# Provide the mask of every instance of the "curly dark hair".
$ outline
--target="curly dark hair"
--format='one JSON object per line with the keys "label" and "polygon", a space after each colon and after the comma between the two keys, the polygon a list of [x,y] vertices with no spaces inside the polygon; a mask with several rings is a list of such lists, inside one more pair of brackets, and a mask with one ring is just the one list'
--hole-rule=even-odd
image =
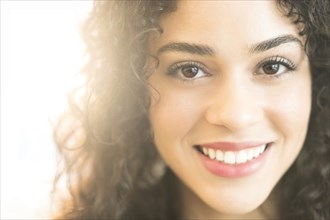
{"label": "curly dark hair", "polygon": [[[170,169],[166,170],[164,175],[159,175],[156,168],[160,157],[153,144],[148,114],[150,101],[146,70],[146,64],[149,57],[147,44],[150,33],[161,33],[159,22],[162,16],[176,10],[176,2],[165,0],[141,0],[131,1],[95,1],[91,14],[82,29],[87,48],[88,62],[82,70],[82,74],[85,78],[85,84],[75,89],[69,96],[70,111],[63,115],[55,129],[54,136],[62,159],[54,184],[54,196],[61,195],[60,180],[65,177],[69,193],[61,201],[60,213],[54,218],[67,219],[174,219],[180,217],[180,203],[176,197],[176,178]],[[297,159],[278,184],[280,194],[278,203],[281,219],[330,219],[329,213],[330,133],[329,103],[330,73],[330,18],[329,0],[277,0],[278,8],[300,28],[300,34],[306,37],[305,50],[309,59],[313,79],[312,110],[308,132],[304,146]]]}

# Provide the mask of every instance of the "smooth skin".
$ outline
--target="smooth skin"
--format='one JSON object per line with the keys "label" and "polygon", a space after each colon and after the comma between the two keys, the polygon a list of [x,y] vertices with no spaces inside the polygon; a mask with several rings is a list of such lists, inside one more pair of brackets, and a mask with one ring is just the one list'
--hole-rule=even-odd
{"label": "smooth skin", "polygon": [[[157,148],[166,163],[176,174],[182,184],[180,188],[184,218],[223,219],[235,218],[240,219],[248,218],[261,219],[273,218],[277,215],[272,198],[275,186],[299,154],[306,136],[311,108],[311,77],[308,60],[303,48],[304,39],[299,36],[297,27],[279,11],[274,1],[179,1],[176,11],[163,17],[160,24],[164,31],[158,38],[151,38],[150,51],[158,57],[159,63],[157,70],[149,79],[151,86],[152,102],[150,108],[150,118],[154,134],[154,140]],[[228,178],[216,175],[207,170],[200,160],[200,153],[196,151],[194,145],[214,142],[231,142],[235,143],[252,142],[263,142],[272,143],[265,162],[261,168],[251,174],[236,178]]]}

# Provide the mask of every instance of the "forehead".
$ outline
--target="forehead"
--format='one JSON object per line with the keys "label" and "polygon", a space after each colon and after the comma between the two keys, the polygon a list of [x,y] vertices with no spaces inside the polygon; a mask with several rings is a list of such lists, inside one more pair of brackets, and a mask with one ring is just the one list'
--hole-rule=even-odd
{"label": "forehead", "polygon": [[213,45],[218,45],[222,42],[232,42],[235,38],[235,44],[240,45],[253,44],[273,37],[291,34],[299,36],[297,29],[285,15],[281,13],[277,6],[275,1],[210,1],[205,0],[201,1],[178,1],[177,10],[164,16],[161,20],[161,25],[164,31],[158,42],[160,44],[170,41],[181,41],[199,43],[207,43]]}

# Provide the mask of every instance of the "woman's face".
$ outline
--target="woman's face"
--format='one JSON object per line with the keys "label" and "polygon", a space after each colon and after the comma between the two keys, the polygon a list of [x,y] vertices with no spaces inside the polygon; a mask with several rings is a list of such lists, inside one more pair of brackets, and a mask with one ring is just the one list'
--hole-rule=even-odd
{"label": "woman's face", "polygon": [[158,38],[151,39],[150,51],[159,58],[159,65],[156,72],[149,79],[152,89],[152,103],[150,107],[150,118],[154,133],[154,140],[158,150],[167,164],[184,184],[184,197],[190,197],[190,203],[205,204],[220,213],[242,214],[254,210],[265,201],[276,184],[296,158],[303,145],[307,130],[311,106],[311,78],[308,61],[303,49],[304,40],[298,34],[297,28],[278,10],[275,1],[179,1],[176,11],[163,17],[160,23],[164,31]]}

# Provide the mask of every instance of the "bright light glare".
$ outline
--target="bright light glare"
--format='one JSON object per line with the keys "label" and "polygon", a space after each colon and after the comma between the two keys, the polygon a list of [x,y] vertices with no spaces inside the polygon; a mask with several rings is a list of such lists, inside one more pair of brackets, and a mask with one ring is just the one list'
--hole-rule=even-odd
{"label": "bright light glare", "polygon": [[92,5],[92,1],[0,1],[1,7],[1,193],[1,206],[0,219],[42,219],[49,218],[50,196],[51,186],[55,170],[55,148],[52,138],[52,132],[49,118],[57,115],[66,108],[66,93],[73,83],[74,75],[79,72],[83,62],[83,46],[79,34],[79,25],[87,15]]}

